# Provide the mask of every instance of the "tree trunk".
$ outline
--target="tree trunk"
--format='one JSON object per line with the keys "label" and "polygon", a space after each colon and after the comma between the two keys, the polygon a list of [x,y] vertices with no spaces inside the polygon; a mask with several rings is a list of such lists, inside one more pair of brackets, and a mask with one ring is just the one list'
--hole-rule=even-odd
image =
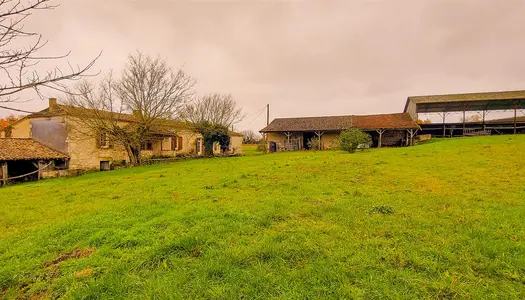
{"label": "tree trunk", "polygon": [[134,147],[130,145],[128,145],[125,147],[128,155],[129,160],[131,165],[140,166],[142,162],[141,157],[141,153],[140,146],[138,147]]}

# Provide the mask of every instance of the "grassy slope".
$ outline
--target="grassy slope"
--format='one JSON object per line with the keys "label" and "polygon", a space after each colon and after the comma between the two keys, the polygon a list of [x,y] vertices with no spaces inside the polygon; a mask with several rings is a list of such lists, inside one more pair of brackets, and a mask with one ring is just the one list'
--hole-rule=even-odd
{"label": "grassy slope", "polygon": [[[276,297],[297,298],[314,297],[417,298],[432,297],[523,298],[525,294],[525,167],[525,136],[497,136],[441,141],[410,148],[382,149],[353,154],[338,152],[300,152],[192,161],[92,174],[77,178],[51,180],[0,189],[0,291],[7,298],[24,295],[119,298],[181,298]],[[95,249],[90,256],[69,259],[50,265],[46,263],[74,249]],[[373,213],[373,206],[392,206],[394,214]]]}

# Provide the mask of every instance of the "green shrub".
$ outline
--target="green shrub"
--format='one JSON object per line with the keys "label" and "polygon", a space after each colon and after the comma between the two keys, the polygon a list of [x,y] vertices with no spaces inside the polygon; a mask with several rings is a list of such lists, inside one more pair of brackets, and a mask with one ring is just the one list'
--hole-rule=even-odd
{"label": "green shrub", "polygon": [[309,148],[309,150],[321,150],[320,143],[319,139],[317,138],[313,138],[308,140],[307,144]]}
{"label": "green shrub", "polygon": [[371,141],[371,137],[367,134],[361,130],[356,128],[346,130],[341,133],[339,137],[339,148],[342,150],[347,151],[351,153],[355,152],[361,144],[369,144]]}
{"label": "green shrub", "polygon": [[267,147],[265,139],[264,138],[260,140],[258,145],[257,146],[257,151],[260,152],[266,153],[267,151]]}

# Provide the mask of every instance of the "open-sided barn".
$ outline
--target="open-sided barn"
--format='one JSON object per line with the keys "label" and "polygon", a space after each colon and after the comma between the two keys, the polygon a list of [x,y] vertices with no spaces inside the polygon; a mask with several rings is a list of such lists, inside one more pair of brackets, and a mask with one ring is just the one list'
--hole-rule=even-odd
{"label": "open-sided barn", "polygon": [[363,115],[332,116],[320,117],[278,118],[274,120],[260,132],[267,135],[269,151],[272,152],[284,150],[294,150],[309,149],[309,141],[315,139],[319,140],[321,149],[329,149],[336,146],[338,135],[344,130],[352,128],[359,128],[371,135],[375,146],[380,147],[383,145],[393,146],[410,145],[418,128],[419,128],[415,121],[406,113],[397,113],[393,114]]}
{"label": "open-sided barn", "polygon": [[69,158],[66,154],[50,148],[32,139],[26,138],[2,138],[0,141],[0,185],[6,184],[10,181],[37,179],[44,177],[51,172],[59,170],[64,166]]}

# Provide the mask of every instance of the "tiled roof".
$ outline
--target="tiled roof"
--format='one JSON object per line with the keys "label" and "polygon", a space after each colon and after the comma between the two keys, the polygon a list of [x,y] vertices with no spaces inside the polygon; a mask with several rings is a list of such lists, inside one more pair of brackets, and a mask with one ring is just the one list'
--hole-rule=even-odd
{"label": "tiled roof", "polygon": [[364,130],[381,129],[401,129],[418,128],[418,126],[412,119],[408,113],[397,113],[393,114],[365,115],[332,116],[322,117],[281,118],[275,119],[266,127],[260,132],[315,131],[338,131],[350,128],[359,128]]}
{"label": "tiled roof", "polygon": [[58,151],[54,150],[39,143],[31,139],[5,138],[0,138],[0,161],[5,160],[22,160],[45,159],[52,159],[67,158],[68,156]]}
{"label": "tiled roof", "polygon": [[498,100],[506,100],[525,99],[525,90],[520,90],[518,91],[510,91],[492,92],[476,93],[454,94],[437,95],[419,96],[412,96],[408,97],[408,100],[417,103],[424,103],[447,102],[460,102],[475,101]]}

